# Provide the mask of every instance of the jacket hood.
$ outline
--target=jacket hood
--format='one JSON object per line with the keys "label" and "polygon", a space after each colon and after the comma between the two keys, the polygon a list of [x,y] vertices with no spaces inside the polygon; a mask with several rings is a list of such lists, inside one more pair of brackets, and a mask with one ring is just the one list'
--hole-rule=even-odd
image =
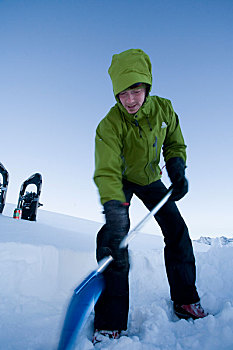
{"label": "jacket hood", "polygon": [[149,84],[151,87],[152,83],[152,69],[150,59],[148,55],[143,51],[139,49],[130,49],[118,54],[113,55],[111,65],[109,68],[108,72],[112,80],[113,90],[115,97],[121,92],[129,87],[134,84],[139,82]]}

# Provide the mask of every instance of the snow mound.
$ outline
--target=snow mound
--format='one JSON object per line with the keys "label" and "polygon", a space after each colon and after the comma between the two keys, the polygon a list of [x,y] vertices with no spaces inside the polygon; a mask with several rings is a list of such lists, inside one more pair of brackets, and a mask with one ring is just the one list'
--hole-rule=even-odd
{"label": "snow mound", "polygon": [[[0,214],[0,340],[1,348],[5,350],[48,350],[56,349],[67,305],[74,289],[89,272],[96,268],[95,253],[95,235],[101,224],[67,216],[41,211],[37,222],[19,221]],[[191,322],[180,320],[173,314],[163,257],[163,237],[140,234],[130,244],[130,307],[128,335],[101,345],[101,349],[147,350],[233,350],[233,333],[232,329],[233,317],[233,246],[229,238],[227,242],[222,238],[211,240],[211,244],[206,244],[203,239],[193,242],[197,268],[197,286],[203,306],[210,314],[207,318]],[[88,350],[93,349],[91,341],[93,322],[93,314],[91,314],[75,347],[76,350]]]}

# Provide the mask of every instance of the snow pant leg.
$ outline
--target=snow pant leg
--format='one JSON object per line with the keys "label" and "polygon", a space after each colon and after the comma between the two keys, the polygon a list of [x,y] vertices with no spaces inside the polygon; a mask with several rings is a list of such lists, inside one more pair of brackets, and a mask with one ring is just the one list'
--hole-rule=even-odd
{"label": "snow pant leg", "polygon": [[[128,249],[125,250],[127,264],[124,268],[118,269],[112,262],[104,273],[106,288],[102,293],[95,306],[94,328],[99,330],[103,329],[108,330],[126,330],[127,328],[129,304],[129,282],[128,280],[129,270]],[[101,258],[99,253],[104,244],[104,237],[106,226],[104,225],[100,230],[97,235],[97,261]],[[126,182],[127,183],[123,183],[123,190],[126,198],[126,202],[130,203],[133,193],[131,188],[131,184]]]}
{"label": "snow pant leg", "polygon": [[[164,254],[165,258],[165,263],[167,275],[170,287],[171,298],[175,303],[184,304],[194,303],[200,300],[195,286],[196,274],[195,260],[191,241],[187,227],[174,201],[168,201],[158,212],[155,216],[155,218],[161,228],[162,232],[164,236],[165,246]],[[143,202],[150,211],[166,193],[166,188],[160,180],[149,185],[138,188],[135,193]]]}
{"label": "snow pant leg", "polygon": [[[120,269],[112,263],[107,269],[104,273],[105,281],[106,285],[105,289],[102,293],[95,306],[94,328],[101,330],[119,330],[119,331],[127,329],[128,314],[129,304],[129,285],[128,281],[129,267],[129,262],[125,267]],[[98,233],[97,238],[97,261],[98,259],[98,252],[101,248],[104,240],[104,235],[106,228],[105,224]],[[128,250],[126,249],[125,253],[127,257],[126,261],[128,261]]]}

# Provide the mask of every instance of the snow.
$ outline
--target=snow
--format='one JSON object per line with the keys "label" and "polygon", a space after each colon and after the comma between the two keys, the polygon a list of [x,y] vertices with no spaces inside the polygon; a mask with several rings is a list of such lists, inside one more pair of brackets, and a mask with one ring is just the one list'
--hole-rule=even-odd
{"label": "snow", "polygon": [[[37,222],[20,221],[12,219],[13,207],[7,205],[0,219],[0,348],[6,350],[56,350],[67,305],[74,289],[88,273],[97,267],[95,259],[95,235],[102,224],[94,222],[44,211],[39,209]],[[197,285],[203,307],[210,313],[208,317],[191,322],[180,320],[173,315],[163,258],[163,237],[139,233],[130,244],[130,308],[128,330],[128,335],[116,340],[108,340],[104,344],[96,346],[96,349],[115,350],[200,350],[233,350],[233,244],[231,239],[215,238],[193,242],[197,268]],[[89,350],[93,348],[91,341],[93,322],[92,312],[75,346],[75,350]]]}

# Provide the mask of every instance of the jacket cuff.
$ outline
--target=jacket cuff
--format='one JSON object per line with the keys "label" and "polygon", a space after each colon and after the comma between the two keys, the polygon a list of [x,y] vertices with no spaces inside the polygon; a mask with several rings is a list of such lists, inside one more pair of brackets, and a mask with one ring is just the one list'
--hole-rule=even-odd
{"label": "jacket cuff", "polygon": [[168,175],[172,183],[185,176],[185,169],[186,167],[183,158],[179,157],[173,157],[168,160],[166,164],[166,167]]}

